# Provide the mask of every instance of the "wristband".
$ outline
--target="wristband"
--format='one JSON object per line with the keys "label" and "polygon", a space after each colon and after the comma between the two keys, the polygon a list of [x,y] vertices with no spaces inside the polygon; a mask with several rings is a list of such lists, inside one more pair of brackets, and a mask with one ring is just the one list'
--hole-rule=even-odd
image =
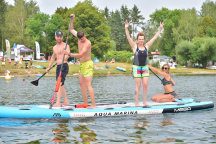
{"label": "wristband", "polygon": [[70,56],[70,52],[69,51],[68,56]]}
{"label": "wristband", "polygon": [[48,66],[49,69],[52,67]]}

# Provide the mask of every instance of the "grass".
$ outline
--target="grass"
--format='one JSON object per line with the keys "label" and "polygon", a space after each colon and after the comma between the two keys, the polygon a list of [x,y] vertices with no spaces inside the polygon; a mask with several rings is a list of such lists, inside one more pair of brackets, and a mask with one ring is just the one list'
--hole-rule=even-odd
{"label": "grass", "polygon": [[[107,64],[111,67],[108,69],[105,68],[106,63],[104,62],[98,62],[100,63],[96,63],[97,67],[103,67],[104,69],[105,70],[98,69],[94,69],[94,76],[104,76],[108,74],[108,73],[111,75],[119,75],[126,74],[128,75],[132,73],[132,64],[130,63],[122,63],[118,62],[114,63],[109,63]],[[184,67],[177,65],[179,66],[175,69],[171,69],[170,72],[172,74],[216,74],[216,70],[212,70],[204,68],[182,68]],[[27,69],[24,68],[26,62],[31,63],[28,61],[23,61],[21,67],[24,67],[22,68],[14,68],[14,61],[12,61],[11,66],[10,68],[8,61],[6,61],[5,69],[0,68],[0,75],[4,75],[5,71],[8,70],[11,72],[11,75],[27,75]],[[79,65],[73,64],[69,64],[69,75],[74,75],[72,74],[78,73],[79,69]],[[31,71],[31,74],[41,74],[45,73],[45,69],[37,68],[33,68],[29,71]],[[37,62],[33,61],[33,65],[39,65],[43,67],[48,67],[49,63],[50,62]],[[52,76],[56,74],[56,68],[54,68],[46,75],[48,76]],[[126,72],[123,72],[116,69],[117,67],[121,67],[126,69]],[[19,67],[19,64],[16,66]]]}

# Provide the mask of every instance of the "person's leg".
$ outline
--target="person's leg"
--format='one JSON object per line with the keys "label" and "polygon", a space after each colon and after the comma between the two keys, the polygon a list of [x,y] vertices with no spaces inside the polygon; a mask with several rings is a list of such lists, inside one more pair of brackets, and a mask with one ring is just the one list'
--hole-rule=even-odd
{"label": "person's leg", "polygon": [[158,95],[154,95],[151,99],[152,99],[152,101],[156,102],[160,100],[160,98],[165,94],[156,94]]}
{"label": "person's leg", "polygon": [[64,102],[60,104],[65,105],[69,105],[69,102],[67,96],[66,91],[63,85],[62,87],[61,85],[60,90],[61,88],[61,93],[63,96]]}
{"label": "person's leg", "polygon": [[147,102],[146,101],[148,89],[148,83],[149,77],[144,77],[142,78],[143,90],[143,104],[147,106],[148,106]]}
{"label": "person's leg", "polygon": [[61,74],[62,79],[61,80],[62,84],[60,88],[61,88],[61,93],[63,97],[64,101],[62,104],[63,105],[69,105],[69,102],[67,96],[66,91],[64,87],[64,84],[66,79],[67,73],[68,75],[69,68],[67,63],[65,63],[63,64],[62,75]]}
{"label": "person's leg", "polygon": [[[61,97],[62,91],[61,87],[60,87],[58,93],[57,91],[57,96],[56,103],[52,106],[55,107],[60,107],[61,105]],[[61,82],[60,86],[61,84],[62,84]]]}
{"label": "person's leg", "polygon": [[84,77],[82,74],[79,74],[79,78],[80,86],[82,94],[84,100],[84,104],[88,104],[87,93],[85,82]]}
{"label": "person's leg", "polygon": [[135,106],[140,106],[139,103],[139,99],[138,101],[139,95],[139,94],[141,83],[141,78],[134,78],[136,87],[135,88]]}
{"label": "person's leg", "polygon": [[157,101],[155,102],[173,102],[174,100],[174,96],[170,94],[161,94],[161,95],[157,97]]}
{"label": "person's leg", "polygon": [[91,105],[88,107],[86,108],[96,108],[95,99],[94,91],[91,84],[92,78],[92,76],[89,76],[84,78],[85,79],[85,83],[87,87],[91,100]]}

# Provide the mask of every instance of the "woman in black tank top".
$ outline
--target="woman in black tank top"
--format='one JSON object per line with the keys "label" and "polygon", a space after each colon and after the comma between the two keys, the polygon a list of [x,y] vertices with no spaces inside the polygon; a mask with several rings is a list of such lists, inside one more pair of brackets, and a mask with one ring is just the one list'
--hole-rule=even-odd
{"label": "woman in black tank top", "polygon": [[139,95],[140,87],[141,87],[141,83],[142,81],[143,89],[143,104],[146,106],[148,106],[146,100],[148,88],[149,73],[147,65],[147,62],[148,50],[150,47],[154,42],[156,40],[160,33],[163,28],[164,23],[160,23],[160,28],[156,34],[154,36],[149,42],[145,43],[145,38],[146,38],[143,32],[139,32],[137,36],[137,43],[134,42],[133,39],[131,39],[128,29],[130,22],[129,24],[126,20],[125,24],[125,28],[126,36],[130,45],[132,48],[134,54],[133,73],[134,78],[136,86],[135,89],[135,106],[140,106],[138,99]]}

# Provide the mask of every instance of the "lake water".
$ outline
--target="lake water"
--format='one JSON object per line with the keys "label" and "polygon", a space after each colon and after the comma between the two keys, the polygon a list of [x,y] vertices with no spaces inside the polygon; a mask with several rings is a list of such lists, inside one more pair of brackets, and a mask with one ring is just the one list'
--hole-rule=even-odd
{"label": "lake water", "polygon": [[[86,118],[64,119],[60,118],[46,119],[0,119],[0,143],[85,143],[156,143],[194,143],[198,144],[209,143],[216,143],[216,111],[215,109],[207,111],[198,111],[192,112],[164,114],[115,117]],[[44,77],[39,80],[39,86],[35,86],[29,83],[37,78],[33,76],[31,77],[16,77],[9,81],[5,81],[4,79],[0,79],[0,105],[21,105],[44,104],[49,104],[51,99],[54,94],[55,84],[55,77]],[[94,77],[92,83],[95,93],[96,102],[99,103],[118,101],[134,102],[134,91],[135,85],[132,76],[110,76],[108,77]],[[212,101],[216,104],[216,75],[186,75],[182,76],[178,75],[173,75],[172,77],[176,83],[175,90],[180,98],[192,98],[199,101]],[[65,84],[65,88],[67,92],[70,103],[82,103],[83,101],[79,85],[79,81],[77,77],[67,77]],[[149,79],[148,102],[153,95],[164,92],[159,79],[152,74]],[[142,91],[140,91],[140,101],[142,101]],[[22,82],[24,78],[26,82]]]}

